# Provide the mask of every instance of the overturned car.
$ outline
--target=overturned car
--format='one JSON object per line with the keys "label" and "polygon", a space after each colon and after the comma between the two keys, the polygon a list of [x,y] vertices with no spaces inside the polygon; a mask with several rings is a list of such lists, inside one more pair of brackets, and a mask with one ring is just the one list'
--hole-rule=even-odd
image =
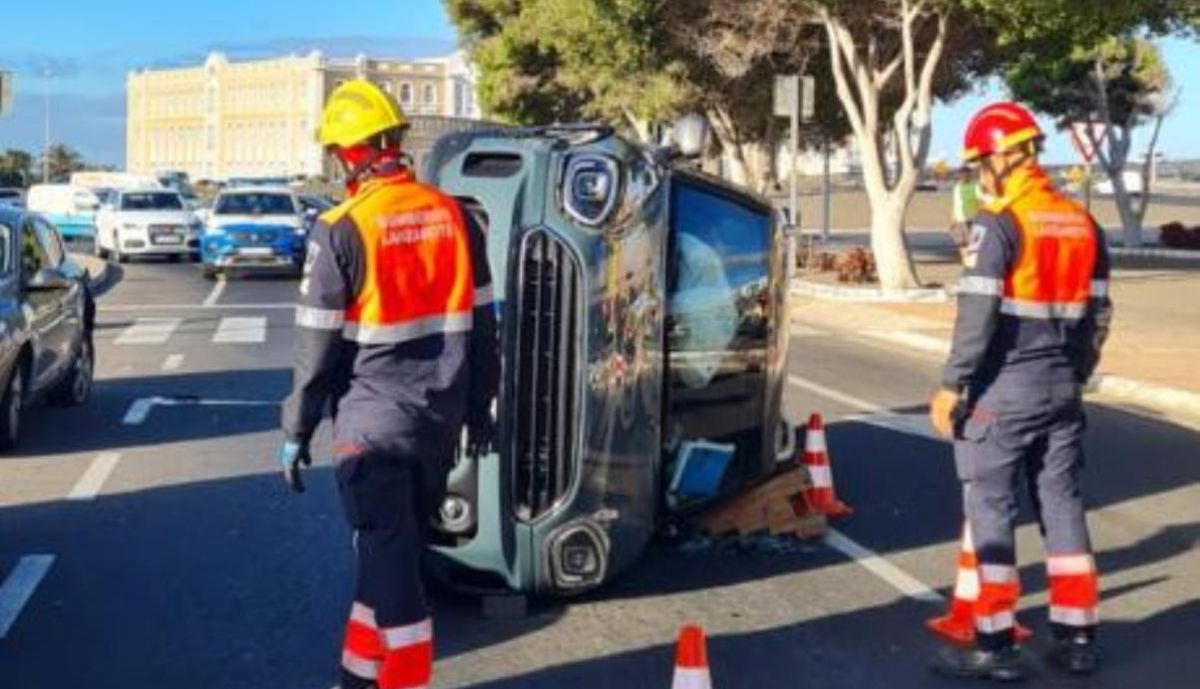
{"label": "overturned car", "polygon": [[453,134],[442,139],[426,160],[424,177],[464,203],[486,229],[489,261],[496,288],[503,368],[497,415],[500,431],[496,453],[481,458],[459,456],[435,525],[430,567],[435,575],[461,588],[554,595],[580,592],[604,583],[639,557],[658,526],[674,516],[687,514],[773,471],[778,458],[790,452],[780,408],[788,340],[784,235],[766,201],[698,172],[681,156],[632,144],[603,126],[570,126]]}

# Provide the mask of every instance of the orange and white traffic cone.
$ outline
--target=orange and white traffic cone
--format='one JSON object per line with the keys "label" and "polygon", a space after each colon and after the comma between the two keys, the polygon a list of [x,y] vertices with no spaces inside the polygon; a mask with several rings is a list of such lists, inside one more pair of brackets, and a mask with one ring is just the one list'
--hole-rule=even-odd
{"label": "orange and white traffic cone", "polygon": [[852,513],[852,509],[837,498],[834,486],[832,468],[829,458],[828,449],[823,421],[820,413],[814,413],[810,417],[805,436],[803,462],[808,472],[812,485],[807,491],[807,502],[814,511],[829,517],[842,517]]}
{"label": "orange and white traffic cone", "polygon": [[711,689],[712,685],[708,662],[705,634],[701,625],[684,625],[679,634],[676,651],[676,658],[672,685],[672,689]]}
{"label": "orange and white traffic cone", "polygon": [[[955,586],[947,613],[943,616],[927,620],[926,626],[935,633],[953,643],[970,644],[975,640],[975,627],[974,612],[980,593],[980,584],[978,562],[969,523],[964,523],[963,533],[957,563],[957,572]],[[1032,634],[1031,630],[1018,624],[1016,628],[1016,638],[1020,641],[1030,638]]]}

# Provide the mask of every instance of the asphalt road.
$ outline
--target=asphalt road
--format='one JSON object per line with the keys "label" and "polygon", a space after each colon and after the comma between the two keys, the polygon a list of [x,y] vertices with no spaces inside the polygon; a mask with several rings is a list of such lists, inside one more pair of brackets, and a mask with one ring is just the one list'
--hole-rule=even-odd
{"label": "asphalt road", "polygon": [[[289,388],[293,280],[232,281],[215,291],[194,266],[144,264],[124,267],[99,304],[99,382],[91,405],[77,410],[35,410],[21,449],[0,457],[0,688],[325,689],[332,686],[354,562],[326,461],[309,472],[310,491],[301,497],[286,495],[274,467],[279,402]],[[708,629],[715,688],[744,689],[786,687],[952,687],[929,674],[925,660],[936,644],[921,625],[942,606],[917,599],[951,587],[960,516],[949,447],[926,436],[922,405],[938,362],[813,330],[799,323],[793,343],[788,411],[797,420],[818,409],[827,417],[838,491],[855,509],[834,545],[810,542],[780,553],[697,550],[663,538],[638,567],[602,591],[571,602],[536,602],[525,619],[482,620],[477,601],[442,594],[436,598],[437,687],[660,688],[669,686],[676,628],[698,620]],[[1066,681],[1043,669],[1033,687],[1191,687],[1200,673],[1200,460],[1196,433],[1124,409],[1092,407],[1087,485],[1104,591],[1104,674],[1088,682]],[[1037,530],[1027,522],[1020,531],[1025,623],[1039,628],[1046,612]],[[1041,633],[1031,649],[1035,658],[1047,635]]]}

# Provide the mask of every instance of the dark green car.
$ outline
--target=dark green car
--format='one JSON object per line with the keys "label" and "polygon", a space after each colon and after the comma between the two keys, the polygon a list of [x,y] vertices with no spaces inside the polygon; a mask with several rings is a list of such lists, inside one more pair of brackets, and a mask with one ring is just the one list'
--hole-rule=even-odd
{"label": "dark green car", "polygon": [[574,593],[598,586],[638,559],[656,529],[672,515],[690,512],[774,470],[786,435],[780,410],[787,339],[784,235],[766,201],[691,169],[686,160],[633,144],[602,127],[576,126],[457,134],[442,139],[427,160],[425,178],[463,201],[487,230],[488,254],[496,289],[504,371],[497,413],[501,433],[496,454],[478,459],[459,457],[439,517],[432,563],[435,573],[462,588],[548,594]]}

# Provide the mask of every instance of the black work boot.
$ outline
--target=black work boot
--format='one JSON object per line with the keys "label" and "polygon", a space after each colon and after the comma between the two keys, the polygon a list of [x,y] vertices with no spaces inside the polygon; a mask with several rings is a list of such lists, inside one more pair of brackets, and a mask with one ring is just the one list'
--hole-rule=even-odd
{"label": "black work boot", "polygon": [[1053,666],[1067,673],[1077,675],[1091,675],[1096,671],[1098,664],[1098,656],[1095,645],[1091,639],[1083,636],[1056,640],[1053,647],[1049,652],[1048,659]]}
{"label": "black work boot", "polygon": [[1014,647],[991,651],[973,647],[965,648],[949,646],[941,649],[935,657],[933,667],[935,672],[949,677],[969,679],[985,679],[1006,682],[1014,682],[1026,680],[1027,674],[1019,649]]}

